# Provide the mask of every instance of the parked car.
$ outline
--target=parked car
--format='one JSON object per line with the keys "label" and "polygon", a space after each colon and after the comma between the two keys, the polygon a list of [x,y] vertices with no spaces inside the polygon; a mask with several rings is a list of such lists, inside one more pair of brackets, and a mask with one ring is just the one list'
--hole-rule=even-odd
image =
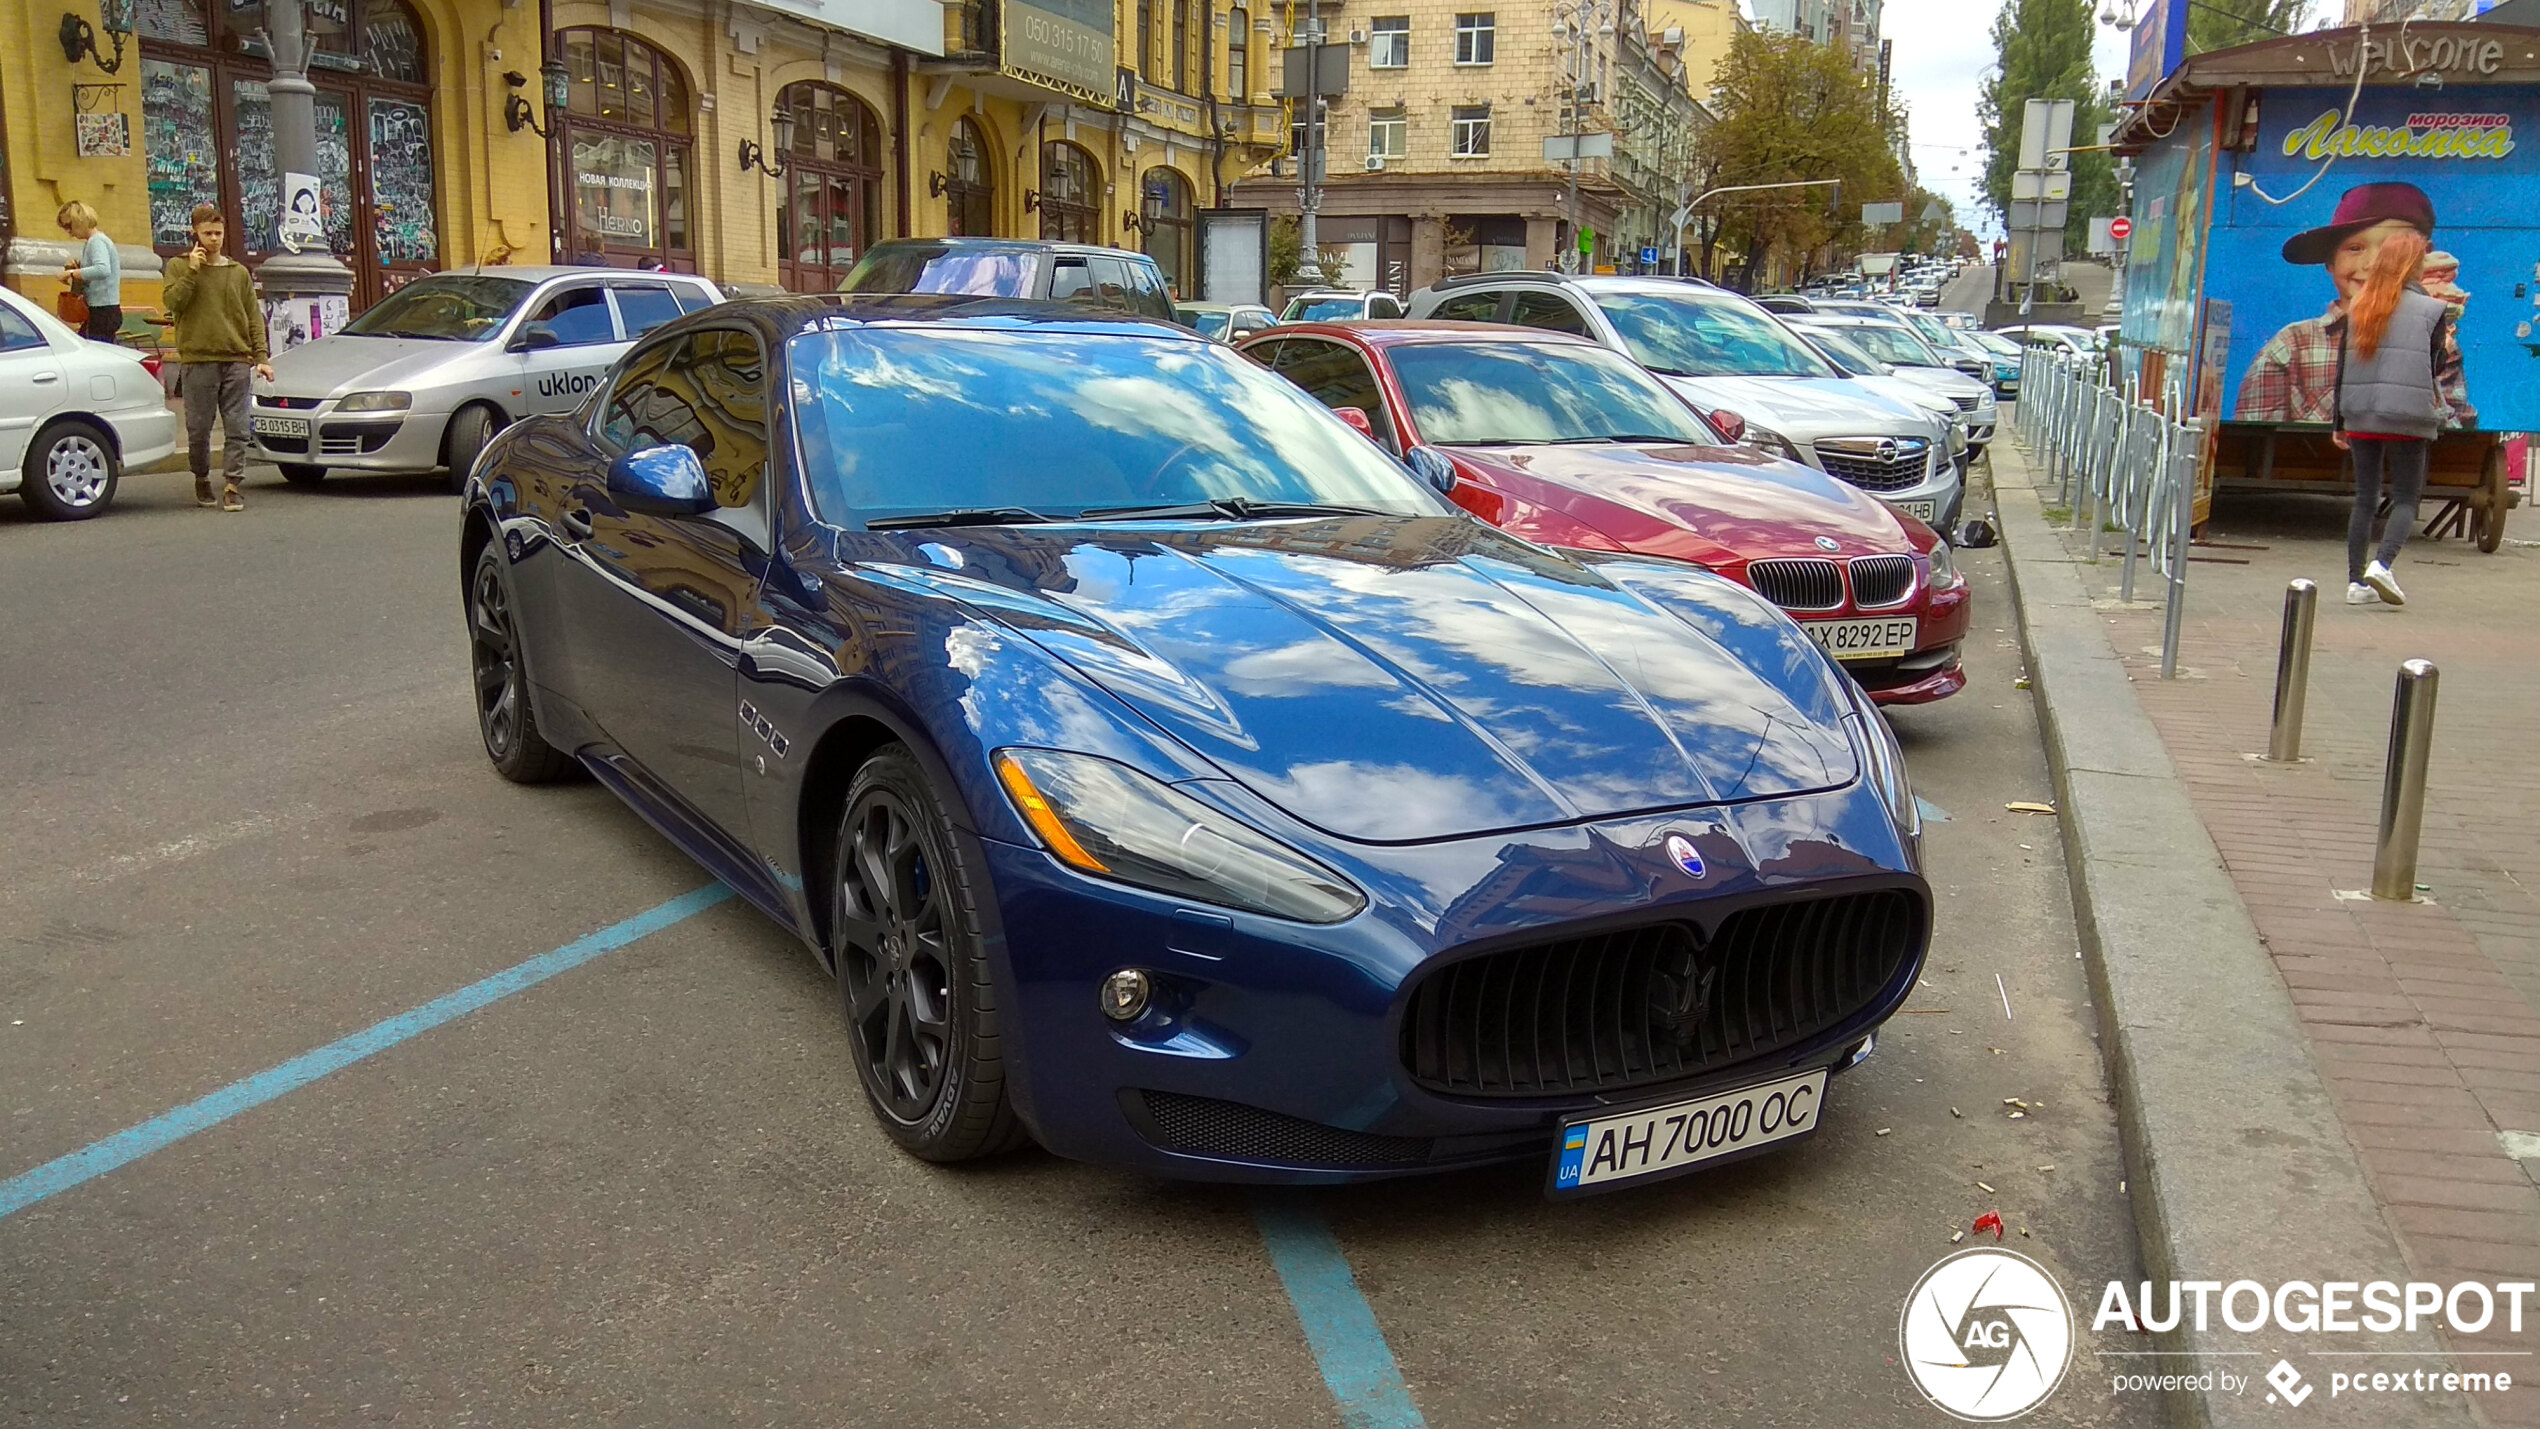
{"label": "parked car", "polygon": [[1881,704],[1924,703],[1955,693],[1966,683],[1958,652],[1969,622],[1969,593],[1948,545],[1924,524],[1816,470],[1725,441],[1652,374],[1582,338],[1533,330],[1440,323],[1380,328],[1284,327],[1243,344],[1239,351],[1295,382],[1397,456],[1434,448],[1454,469],[1453,501],[1488,522],[1541,545],[1584,552],[1622,551],[1698,565],[1746,585],[1783,608]]}
{"label": "parked car", "polygon": [[[1948,395],[1890,372],[1889,367],[1836,329],[1794,323],[1792,330],[1846,375],[1894,399],[1932,413],[1936,419],[1952,423],[1958,445],[1966,447],[1969,418]],[[1967,447],[1959,462],[1962,473],[1973,464],[1973,448]]]}
{"label": "parked car", "polygon": [[1757,297],[1752,301],[1767,311],[1781,315],[1801,315],[1818,311],[1818,303],[1810,297],[1793,294],[1772,294]]}
{"label": "parked car", "polygon": [[177,423],[159,379],[137,351],[86,339],[13,289],[0,287],[0,494],[14,489],[37,515],[54,521],[92,518],[110,506],[124,469],[160,461],[175,449]]}
{"label": "parked car", "polygon": [[1182,303],[1176,306],[1177,321],[1207,337],[1232,344],[1276,324],[1278,318],[1268,308],[1255,304]]}
{"label": "parked car", "polygon": [[722,300],[715,285],[696,276],[580,267],[521,266],[431,274],[399,287],[338,332],[273,355],[275,381],[255,386],[249,424],[257,453],[296,485],[318,483],[331,469],[376,473],[447,473],[453,491],[463,484],[472,461],[497,431],[522,417],[573,411],[635,339],[667,321]]}
{"label": "parked car", "polygon": [[1945,365],[1978,380],[1985,379],[1990,369],[1989,357],[1965,342],[1965,334],[1942,320],[1936,313],[1908,309],[1894,316],[1944,360]]}
{"label": "parked car", "polygon": [[2008,326],[1999,330],[2006,337],[2029,346],[2087,361],[2094,361],[2100,356],[2096,335],[2091,329],[2064,325],[2037,324]]}
{"label": "parked car", "polygon": [[[1892,734],[1860,688],[1768,601],[1691,565],[1613,554],[1590,565],[1483,526],[1288,383],[1192,332],[998,299],[754,298],[690,316],[641,341],[581,411],[522,422],[495,439],[470,484],[459,552],[481,736],[497,772],[525,783],[585,770],[812,951],[837,982],[853,1076],[885,1133],[918,1158],[954,1162],[1034,1139],[1059,1155],[1191,1179],[1327,1182],[1533,1158],[1564,1194],[1686,1171],[1811,1132],[1831,1073],[1857,1062],[1917,980],[1931,927],[1913,799]],[[1618,1159],[1619,1144],[1713,1106],[1720,1139]]]}
{"label": "parked car", "polygon": [[1294,295],[1282,310],[1279,321],[1285,323],[1314,321],[1323,322],[1359,319],[1391,319],[1405,316],[1405,307],[1390,291],[1376,290],[1363,292],[1337,289],[1317,289]]}
{"label": "parked car", "polygon": [[1657,374],[1724,433],[1845,480],[1944,530],[1955,525],[1964,493],[1955,424],[1862,386],[1840,372],[1774,317],[1741,297],[1715,288],[1665,280],[1507,273],[1454,279],[1412,295],[1414,318],[1495,321],[1580,334],[1629,356]]}
{"label": "parked car", "polygon": [[2000,333],[1976,331],[1963,334],[1967,341],[1990,357],[1992,362],[1990,377],[1998,396],[2015,400],[2019,392],[2023,347]]}
{"label": "parked car", "polygon": [[840,292],[861,294],[944,293],[1053,301],[1114,313],[1178,321],[1159,266],[1146,254],[1082,244],[999,238],[892,239],[873,245],[840,284]]}
{"label": "parked car", "polygon": [[1905,325],[1843,316],[1822,316],[1794,320],[1797,327],[1838,332],[1884,366],[1888,374],[1919,385],[1952,403],[1965,422],[1969,446],[1978,454],[1991,442],[1999,417],[1997,400],[1988,381],[1966,374]]}

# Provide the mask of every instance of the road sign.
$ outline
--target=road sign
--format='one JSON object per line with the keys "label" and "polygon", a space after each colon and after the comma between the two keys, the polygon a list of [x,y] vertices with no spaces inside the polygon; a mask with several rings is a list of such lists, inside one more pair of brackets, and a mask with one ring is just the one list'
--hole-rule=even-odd
{"label": "road sign", "polygon": [[1653,246],[1644,246],[1640,251],[1640,263],[1645,268],[1654,268],[1659,261],[1659,250]]}
{"label": "road sign", "polygon": [[2110,237],[2115,241],[2121,243],[2130,239],[2133,229],[2131,218],[2120,215],[2110,221]]}
{"label": "road sign", "polygon": [[1884,226],[1903,222],[1904,206],[1901,202],[1866,204],[1862,210],[1862,222],[1868,226]]}
{"label": "road sign", "polygon": [[1692,215],[1692,209],[1688,206],[1680,206],[1671,216],[1669,221],[1671,227],[1680,230],[1687,226]]}
{"label": "road sign", "polygon": [[1545,162],[1569,162],[1576,159],[1611,159],[1614,155],[1612,132],[1545,136],[1542,140],[1542,157]]}

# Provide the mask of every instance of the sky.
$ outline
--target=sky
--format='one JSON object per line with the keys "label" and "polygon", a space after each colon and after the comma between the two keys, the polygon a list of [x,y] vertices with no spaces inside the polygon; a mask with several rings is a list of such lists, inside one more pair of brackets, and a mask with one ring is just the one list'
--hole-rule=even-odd
{"label": "sky", "polygon": [[[1984,161],[1979,107],[1981,82],[1995,58],[1989,31],[2001,0],[1886,0],[1881,33],[1894,42],[1893,89],[1910,104],[1910,130],[1918,176],[1924,187],[1952,200],[1962,224],[1988,234],[1996,222],[1983,208],[1978,190]],[[2128,38],[2111,27],[2099,26],[2094,58],[2102,81],[2122,73],[2126,61]]]}

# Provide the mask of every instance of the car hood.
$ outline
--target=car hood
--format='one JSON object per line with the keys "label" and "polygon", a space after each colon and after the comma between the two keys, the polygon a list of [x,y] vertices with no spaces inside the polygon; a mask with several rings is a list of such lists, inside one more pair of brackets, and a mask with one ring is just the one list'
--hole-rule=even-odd
{"label": "car hood", "polygon": [[1701,629],[1752,619],[1752,597],[1720,581],[1722,611],[1679,613],[1629,592],[1587,569],[1465,519],[1365,517],[1204,526],[993,528],[932,532],[891,575],[931,587],[1041,646],[1290,816],[1345,840],[1411,842],[1832,789],[1855,778],[1855,756],[1822,663],[1787,668],[1778,687]]}
{"label": "car hood", "polygon": [[1982,380],[1953,368],[1902,366],[1896,372],[1897,376],[1945,394],[1978,397],[1991,389]]}
{"label": "car hood", "polygon": [[1851,378],[1665,376],[1663,380],[1706,412],[1725,409],[1798,442],[1824,436],[1932,435],[1931,417]]}
{"label": "car hood", "polygon": [[440,369],[454,359],[482,352],[487,344],[466,342],[335,334],[272,355],[275,378],[272,390],[282,395],[325,398],[357,391],[429,385]]}
{"label": "car hood", "polygon": [[[1616,445],[1458,447],[1455,458],[1486,470],[1553,484],[1600,503],[1622,508],[1692,534],[1710,549],[1695,556],[1707,565],[1768,558],[1897,553],[1913,549],[1901,519],[1886,505],[1856,488],[1809,468],[1747,447]],[[1600,512],[1571,505],[1568,511],[1611,535],[1620,526],[1647,524],[1599,520]],[[1835,553],[1818,544],[1820,539],[1836,542]],[[1663,554],[1685,554],[1673,543]]]}

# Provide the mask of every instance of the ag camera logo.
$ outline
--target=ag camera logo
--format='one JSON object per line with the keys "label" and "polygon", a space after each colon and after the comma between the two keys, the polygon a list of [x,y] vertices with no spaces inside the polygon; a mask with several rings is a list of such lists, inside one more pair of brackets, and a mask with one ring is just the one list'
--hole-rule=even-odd
{"label": "ag camera logo", "polygon": [[2050,1397],[2069,1368],[2075,1341],[2075,1318],[2059,1285],[2041,1265],[2015,1252],[1987,1247],[1962,1251],[1933,1265],[1909,1293],[1900,1322],[1900,1356],[1915,1387],[1946,1414],[1970,1422],[1997,1422],[2018,1418]]}

